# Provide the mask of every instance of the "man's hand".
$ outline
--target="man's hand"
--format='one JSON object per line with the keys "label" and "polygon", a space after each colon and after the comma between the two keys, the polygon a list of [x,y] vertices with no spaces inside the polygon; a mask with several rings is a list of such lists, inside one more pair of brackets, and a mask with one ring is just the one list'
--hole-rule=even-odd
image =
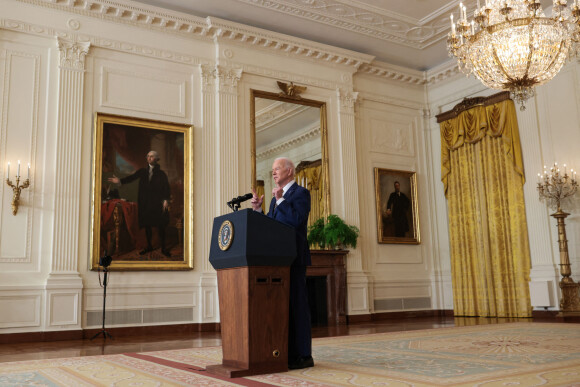
{"label": "man's hand", "polygon": [[164,211],[168,211],[169,205],[168,201],[166,200],[164,200],[163,203],[163,209]]}
{"label": "man's hand", "polygon": [[120,184],[120,179],[114,175],[113,176],[112,178],[108,178],[108,181],[113,183],[116,184]]}
{"label": "man's hand", "polygon": [[274,187],[272,191],[272,195],[278,200],[283,197],[283,188],[279,187]]}
{"label": "man's hand", "polygon": [[251,201],[251,204],[254,211],[261,211],[261,207],[263,202],[264,196],[258,197],[258,196],[254,188],[252,188],[252,191],[253,197]]}

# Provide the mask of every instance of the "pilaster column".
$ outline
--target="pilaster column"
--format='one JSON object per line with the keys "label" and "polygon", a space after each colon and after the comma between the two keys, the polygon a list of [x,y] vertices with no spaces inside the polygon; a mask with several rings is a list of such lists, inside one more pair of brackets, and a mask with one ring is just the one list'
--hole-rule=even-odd
{"label": "pilaster column", "polygon": [[79,167],[81,158],[82,125],[85,61],[90,46],[88,42],[78,42],[57,38],[59,53],[58,104],[55,174],[58,181],[55,185],[55,206],[53,244],[51,267],[46,286],[46,313],[45,322],[48,330],[56,326],[60,329],[71,329],[80,327],[81,298],[82,280],[78,271],[79,250],[78,246],[81,172]]}
{"label": "pilaster column", "polygon": [[[338,89],[337,94],[339,99],[340,157],[340,161],[342,181],[341,183],[343,191],[342,195],[344,216],[345,222],[360,227],[359,203],[357,169],[355,127],[355,115],[354,106],[358,96],[358,92],[346,91]],[[360,251],[356,250],[350,250],[348,261],[348,272],[358,271],[362,271],[363,267]]]}
{"label": "pilaster column", "polygon": [[218,138],[217,147],[217,167],[216,176],[219,176],[216,182],[219,201],[217,208],[220,215],[230,211],[226,204],[232,197],[239,196],[239,155],[238,148],[239,144],[238,125],[238,90],[237,86],[242,74],[242,69],[228,67],[217,65],[216,68],[218,102],[217,127]]}
{"label": "pilaster column", "polygon": [[[339,164],[341,169],[340,174],[342,178],[340,183],[343,189],[341,206],[343,209],[345,222],[360,227],[360,218],[358,188],[355,128],[355,103],[358,97],[358,92],[336,89],[339,102],[339,125],[340,159]],[[348,315],[359,314],[368,314],[371,310],[370,302],[369,277],[364,272],[360,249],[351,249],[348,255],[347,262]]]}
{"label": "pilaster column", "polygon": [[[237,85],[243,70],[216,65],[200,65],[202,84],[202,130],[203,161],[205,165],[212,166],[202,171],[202,178],[204,183],[206,200],[201,217],[203,241],[211,241],[211,229],[214,217],[227,213],[229,209],[225,203],[238,194],[239,185],[238,174],[239,163],[238,150],[238,92]],[[209,243],[204,243],[202,259],[202,268],[203,272],[200,279],[200,322],[206,322],[219,321],[219,303],[217,289],[217,276],[209,261]]]}
{"label": "pilaster column", "polygon": [[[202,83],[201,94],[202,110],[201,108],[202,115],[201,119],[202,125],[201,143],[202,149],[202,164],[208,166],[216,165],[218,161],[219,155],[216,151],[217,147],[217,138],[216,133],[217,129],[216,98],[216,70],[214,65],[200,65],[200,71]],[[211,236],[213,218],[218,215],[215,196],[216,186],[219,181],[219,175],[217,170],[208,167],[201,169],[201,179],[204,190],[204,204],[200,209],[201,212],[198,217],[200,224],[203,245],[201,268],[203,272],[212,272],[214,271],[208,259],[209,255],[209,243],[205,243],[210,240]]]}
{"label": "pilaster column", "polygon": [[202,251],[200,260],[202,273],[200,277],[199,294],[199,311],[198,322],[219,322],[219,304],[217,286],[217,275],[209,260],[210,244],[213,220],[219,214],[216,205],[216,189],[220,179],[217,168],[212,167],[219,164],[219,154],[217,150],[217,118],[216,107],[217,103],[216,82],[216,69],[214,65],[200,65],[201,87],[202,118],[201,151],[202,165],[209,166],[201,169],[201,179],[203,186],[204,205],[200,206],[199,221],[199,228],[202,240],[201,247]]}

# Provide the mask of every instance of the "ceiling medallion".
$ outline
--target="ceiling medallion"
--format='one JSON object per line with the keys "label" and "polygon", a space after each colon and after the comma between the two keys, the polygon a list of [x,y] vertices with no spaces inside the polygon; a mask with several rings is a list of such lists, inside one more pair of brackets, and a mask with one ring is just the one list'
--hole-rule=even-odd
{"label": "ceiling medallion", "polygon": [[540,0],[485,0],[485,5],[480,7],[480,0],[477,0],[477,8],[474,12],[474,19],[468,22],[466,14],[466,7],[459,3],[459,19],[455,25],[451,14],[451,31],[448,36],[447,43],[449,54],[457,58],[459,67],[465,73],[475,75],[486,87],[502,90],[509,90],[512,96],[520,105],[520,110],[525,110],[525,101],[535,95],[535,87],[551,80],[560,70],[570,55],[576,54],[578,41],[580,36],[580,11],[577,0],[568,8],[566,0],[553,0],[552,17],[547,17],[541,7]]}

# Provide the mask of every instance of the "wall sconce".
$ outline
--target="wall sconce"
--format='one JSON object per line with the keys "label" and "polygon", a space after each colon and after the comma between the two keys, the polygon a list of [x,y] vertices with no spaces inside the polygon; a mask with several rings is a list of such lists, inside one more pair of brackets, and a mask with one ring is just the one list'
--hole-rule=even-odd
{"label": "wall sconce", "polygon": [[16,184],[13,184],[10,178],[10,162],[8,162],[7,169],[7,175],[6,182],[13,190],[12,207],[12,211],[13,215],[16,215],[19,205],[21,190],[29,187],[30,183],[29,176],[30,178],[30,164],[28,163],[27,175],[26,179],[22,185],[20,185],[20,160],[18,160],[18,164],[16,178]]}

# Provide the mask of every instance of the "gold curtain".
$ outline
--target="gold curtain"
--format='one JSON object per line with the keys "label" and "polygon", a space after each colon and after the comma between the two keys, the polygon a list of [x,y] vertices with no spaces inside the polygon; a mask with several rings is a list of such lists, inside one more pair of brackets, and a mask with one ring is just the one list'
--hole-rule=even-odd
{"label": "gold curtain", "polygon": [[308,221],[308,226],[312,225],[316,220],[323,216],[323,195],[322,178],[321,180],[322,164],[320,159],[312,162],[304,161],[298,164],[295,173],[295,179],[298,184],[306,188],[310,191],[311,199],[311,209]]}
{"label": "gold curtain", "polygon": [[[265,184],[263,180],[257,180],[256,191],[257,196],[260,197],[263,195],[265,195]],[[266,207],[265,209],[266,204],[266,200],[263,200],[262,205],[262,211],[265,215],[266,213]]]}
{"label": "gold curtain", "polygon": [[532,311],[529,292],[530,258],[523,192],[524,175],[517,120],[513,100],[487,104],[483,98],[477,106],[468,106],[467,110],[455,109],[455,117],[443,121],[439,118],[441,133],[442,180],[448,202],[449,232],[450,237],[454,309],[455,316],[510,317],[530,317]]}

